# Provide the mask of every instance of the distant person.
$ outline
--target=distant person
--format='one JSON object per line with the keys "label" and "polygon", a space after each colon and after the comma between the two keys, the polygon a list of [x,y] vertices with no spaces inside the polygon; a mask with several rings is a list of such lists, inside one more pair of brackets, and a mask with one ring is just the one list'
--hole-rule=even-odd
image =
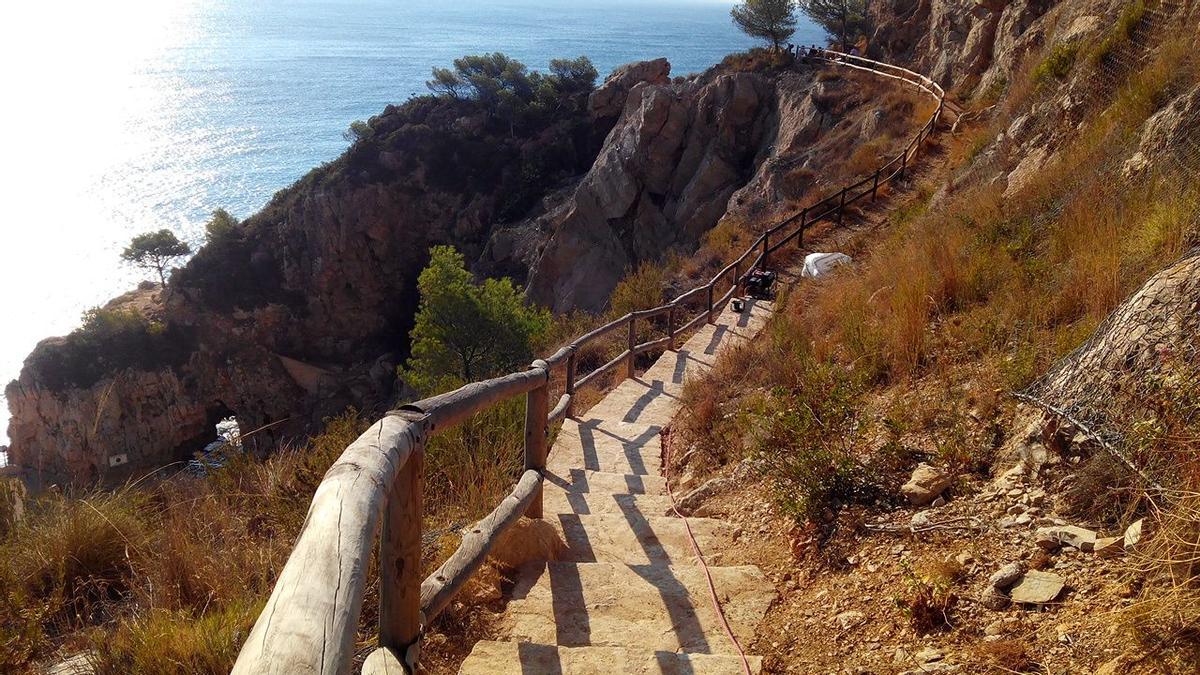
{"label": "distant person", "polygon": [[857,46],[851,49],[849,53],[850,56],[857,57],[861,56],[861,53]]}

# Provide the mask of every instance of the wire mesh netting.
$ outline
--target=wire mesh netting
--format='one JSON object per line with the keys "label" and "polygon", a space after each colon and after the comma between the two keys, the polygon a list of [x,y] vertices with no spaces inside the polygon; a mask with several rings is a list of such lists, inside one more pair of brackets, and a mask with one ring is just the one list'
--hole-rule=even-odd
{"label": "wire mesh netting", "polygon": [[[1200,247],[1195,247],[1194,234],[1200,219],[1195,198],[1200,167],[1200,83],[1185,76],[1177,89],[1167,91],[1170,102],[1152,115],[1139,132],[1109,138],[1105,162],[1068,183],[1062,197],[1050,204],[1041,221],[1058,218],[1075,193],[1095,184],[1097,175],[1120,189],[1146,195],[1143,211],[1182,195],[1188,197],[1178,203],[1193,205],[1170,215],[1183,221],[1180,231],[1193,233],[1192,248],[1163,270],[1153,275],[1112,313],[1085,342],[1017,396],[1051,414],[1101,444],[1151,486],[1169,488],[1193,466],[1200,451],[1200,441],[1195,431],[1200,425]],[[1144,6],[1129,39],[1100,59],[1082,89],[1088,97],[1079,103],[1083,117],[1096,117],[1122,96],[1137,96],[1130,77],[1162,64],[1164,50],[1175,49],[1181,56],[1178,65],[1195,71],[1197,3],[1192,0],[1164,0],[1152,6]]]}

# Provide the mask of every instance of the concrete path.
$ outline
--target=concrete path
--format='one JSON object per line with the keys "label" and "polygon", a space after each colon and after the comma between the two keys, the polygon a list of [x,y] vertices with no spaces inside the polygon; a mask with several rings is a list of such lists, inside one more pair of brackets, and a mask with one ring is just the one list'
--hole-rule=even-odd
{"label": "concrete path", "polygon": [[[727,308],[715,324],[704,326],[676,352],[666,352],[641,376],[623,382],[587,413],[565,422],[549,456],[545,496],[545,517],[559,526],[569,550],[557,561],[532,564],[522,569],[499,630],[506,640],[478,642],[459,672],[470,675],[610,674],[735,675],[743,673],[742,662],[714,610],[706,576],[693,551],[683,520],[673,515],[665,489],[660,432],[674,417],[685,380],[711,368],[719,351],[752,338],[763,326],[771,310],[768,303],[750,303],[740,315]],[[744,648],[749,642],[775,596],[774,588],[756,567],[720,567],[721,552],[734,544],[733,527],[717,519],[687,519],[702,551],[728,623]],[[761,658],[749,657],[752,672],[761,672]]]}

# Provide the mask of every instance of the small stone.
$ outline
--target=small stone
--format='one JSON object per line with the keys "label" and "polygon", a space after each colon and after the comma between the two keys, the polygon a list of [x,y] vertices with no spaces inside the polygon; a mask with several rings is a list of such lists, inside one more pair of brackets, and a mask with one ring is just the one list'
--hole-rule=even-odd
{"label": "small stone", "polygon": [[862,624],[865,620],[865,613],[855,610],[849,610],[839,613],[834,617],[834,621],[840,626],[842,630],[847,630]]}
{"label": "small stone", "polygon": [[936,662],[941,660],[944,658],[944,654],[939,650],[932,647],[925,647],[916,654],[916,658],[920,663],[924,664]]}
{"label": "small stone", "polygon": [[1061,576],[1051,573],[1033,570],[1025,573],[1018,583],[1012,588],[1011,599],[1015,602],[1030,604],[1041,604],[1050,602],[1057,598],[1065,586],[1065,580]]}
{"label": "small stone", "polygon": [[901,493],[915,506],[924,506],[935,500],[952,482],[951,477],[947,472],[922,462],[913,472],[909,481],[902,486]]}
{"label": "small stone", "polygon": [[1129,550],[1136,546],[1141,540],[1143,533],[1143,529],[1144,519],[1139,519],[1130,525],[1125,531],[1123,539],[1124,550]]}
{"label": "small stone", "polygon": [[1009,597],[993,589],[988,589],[980,600],[981,604],[988,609],[996,611],[1001,611],[1008,607],[1011,601]]}
{"label": "small stone", "polygon": [[1039,528],[1036,533],[1036,544],[1045,550],[1052,551],[1064,545],[1071,546],[1082,551],[1091,551],[1096,541],[1096,532],[1075,526],[1055,526]]}
{"label": "small stone", "polygon": [[912,516],[910,523],[910,529],[915,531],[929,527],[932,523],[929,511],[920,511]]}
{"label": "small stone", "polygon": [[969,552],[964,552],[956,555],[954,559],[961,567],[967,567],[975,562],[974,556]]}
{"label": "small stone", "polygon": [[1005,512],[1009,515],[1017,515],[1025,512],[1027,510],[1024,506],[1017,504],[1009,507]]}
{"label": "small stone", "polygon": [[1019,561],[1014,561],[1003,566],[995,572],[989,577],[989,581],[994,589],[1002,591],[1016,583],[1026,571],[1026,567],[1024,563]]}

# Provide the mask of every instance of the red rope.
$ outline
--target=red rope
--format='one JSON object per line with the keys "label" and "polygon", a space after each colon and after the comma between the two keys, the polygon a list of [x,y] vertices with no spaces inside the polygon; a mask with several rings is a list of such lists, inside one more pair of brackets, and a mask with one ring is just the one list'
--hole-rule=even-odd
{"label": "red rope", "polygon": [[747,656],[733,632],[721,606],[710,571],[687,518],[679,512],[670,483],[670,448],[669,443],[664,443],[665,463],[664,473],[665,473],[667,493],[670,499],[672,511],[683,521],[692,548],[705,575],[713,607],[724,628],[726,634],[736,649],[742,661],[744,675],[753,675]]}

